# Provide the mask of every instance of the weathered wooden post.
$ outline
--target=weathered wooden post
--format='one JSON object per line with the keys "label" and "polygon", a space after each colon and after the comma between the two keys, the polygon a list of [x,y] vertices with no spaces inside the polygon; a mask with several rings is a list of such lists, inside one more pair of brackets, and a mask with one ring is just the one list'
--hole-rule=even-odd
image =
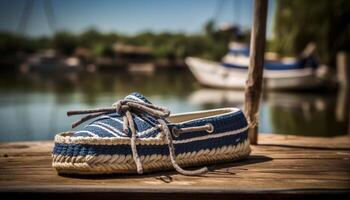
{"label": "weathered wooden post", "polygon": [[338,52],[336,56],[337,70],[337,76],[340,87],[349,87],[350,85],[350,69],[348,68],[349,64],[349,57],[348,59],[349,54],[345,52]]}
{"label": "weathered wooden post", "polygon": [[337,72],[338,86],[338,95],[336,107],[336,117],[338,121],[348,121],[348,129],[347,131],[350,136],[350,107],[348,101],[349,103],[350,95],[350,70],[349,53],[347,52],[338,52],[336,56]]}
{"label": "weathered wooden post", "polygon": [[250,63],[248,73],[248,77],[246,82],[245,95],[245,114],[247,118],[249,123],[249,127],[248,131],[249,137],[251,144],[257,144],[258,134],[258,114],[261,95],[263,79],[263,70],[264,60],[266,28],[267,10],[268,4],[268,0],[254,0],[254,14],[252,28],[251,32],[250,49]]}

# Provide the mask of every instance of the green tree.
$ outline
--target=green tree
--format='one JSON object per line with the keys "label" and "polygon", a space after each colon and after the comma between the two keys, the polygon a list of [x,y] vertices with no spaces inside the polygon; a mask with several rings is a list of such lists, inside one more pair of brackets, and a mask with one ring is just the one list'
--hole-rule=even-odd
{"label": "green tree", "polygon": [[78,45],[78,42],[76,36],[68,32],[58,32],[60,33],[56,33],[53,38],[53,47],[57,50],[66,55],[71,55],[74,51]]}
{"label": "green tree", "polygon": [[279,0],[277,3],[274,27],[275,38],[272,43],[273,49],[285,55],[297,55],[304,49],[308,42],[315,42],[322,62],[329,64],[334,67],[335,61],[335,56],[337,52],[342,50],[349,51],[350,49],[350,0],[320,0],[316,1],[308,0]]}

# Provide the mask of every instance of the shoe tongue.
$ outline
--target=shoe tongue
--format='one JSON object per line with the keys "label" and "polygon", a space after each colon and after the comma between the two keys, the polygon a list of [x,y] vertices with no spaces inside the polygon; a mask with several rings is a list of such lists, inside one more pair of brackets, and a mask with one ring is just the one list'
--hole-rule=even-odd
{"label": "shoe tongue", "polygon": [[[130,94],[123,99],[128,100],[132,100],[146,103],[151,104],[152,104],[148,99],[141,94],[137,92],[134,92]],[[157,124],[159,123],[156,118],[152,116],[147,113],[144,113],[140,115],[143,120],[148,121],[150,121],[151,124]]]}
{"label": "shoe tongue", "polygon": [[151,102],[145,97],[141,94],[137,92],[134,92],[130,94],[123,99],[130,100],[132,100],[146,103],[151,104]]}

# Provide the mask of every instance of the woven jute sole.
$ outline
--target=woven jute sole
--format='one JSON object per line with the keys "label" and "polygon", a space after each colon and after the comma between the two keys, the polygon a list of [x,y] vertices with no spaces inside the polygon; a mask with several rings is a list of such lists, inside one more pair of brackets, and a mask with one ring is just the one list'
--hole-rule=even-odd
{"label": "woven jute sole", "polygon": [[[136,166],[131,155],[119,155],[115,154],[113,155],[100,155],[96,156],[92,155],[82,156],[75,156],[53,155],[53,167],[61,174],[110,174],[114,173],[118,174],[133,173],[137,173]],[[188,152],[177,155],[176,159],[179,165],[183,167],[192,166],[196,166],[233,161],[245,158],[249,155],[251,151],[248,139],[235,145],[219,147],[221,148],[201,150],[197,152]],[[159,171],[173,168],[169,156],[165,155],[149,155],[145,156],[141,156],[141,160],[144,172]]]}

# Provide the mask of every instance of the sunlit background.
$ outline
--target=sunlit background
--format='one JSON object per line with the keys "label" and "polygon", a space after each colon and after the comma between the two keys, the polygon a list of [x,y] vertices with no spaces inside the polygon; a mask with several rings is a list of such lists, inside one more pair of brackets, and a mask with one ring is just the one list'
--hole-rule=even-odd
{"label": "sunlit background", "polygon": [[[169,107],[173,113],[232,106],[243,107],[244,101],[244,89],[219,88],[203,86],[191,72],[185,62],[186,57],[191,56],[218,62],[227,54],[230,41],[249,44],[250,31],[252,20],[253,0],[180,0],[175,1],[167,0],[113,0],[97,1],[69,0],[0,0],[0,141],[45,140],[52,140],[56,133],[70,129],[70,125],[76,118],[67,118],[66,110],[107,106],[136,90],[149,98],[154,103]],[[275,133],[288,135],[329,136],[348,134],[350,130],[349,90],[344,88],[336,66],[341,56],[339,52],[349,53],[350,49],[350,0],[323,0],[317,1],[289,0],[269,0],[266,52],[275,57],[298,58],[309,43],[315,44],[318,70],[322,75],[323,84],[313,88],[303,88],[283,90],[264,90],[260,112],[260,132],[264,134]]]}

